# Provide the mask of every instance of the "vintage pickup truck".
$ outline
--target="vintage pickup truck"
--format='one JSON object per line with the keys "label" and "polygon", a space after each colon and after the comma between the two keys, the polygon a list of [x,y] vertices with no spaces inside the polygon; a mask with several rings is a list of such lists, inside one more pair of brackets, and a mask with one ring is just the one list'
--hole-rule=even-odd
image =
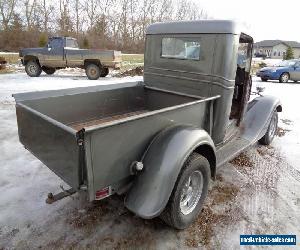
{"label": "vintage pickup truck", "polygon": [[54,74],[56,70],[68,67],[77,67],[85,69],[87,77],[91,80],[95,80],[101,77],[105,77],[109,72],[109,68],[113,68],[117,69],[120,68],[121,62],[122,60],[120,51],[106,50],[97,50],[79,49],[76,39],[69,37],[51,37],[45,48],[28,48],[19,50],[19,55],[24,66],[27,74],[32,77],[39,77],[42,71],[49,75]]}
{"label": "vintage pickup truck", "polygon": [[17,119],[20,142],[47,166],[71,186],[70,190],[55,195],[50,194],[47,200],[50,203],[75,192],[86,193],[90,201],[102,199],[114,194],[125,194],[125,207],[142,218],[149,219],[159,216],[168,224],[178,229],[186,228],[193,222],[200,212],[207,194],[210,180],[215,178],[217,169],[256,141],[266,144],[271,143],[276,133],[278,118],[277,112],[281,112],[282,108],[278,99],[270,96],[258,96],[249,102],[251,83],[250,71],[252,54],[253,38],[240,31],[237,25],[231,21],[211,20],[213,21],[188,21],[152,24],[148,27],[146,41],[144,81],[101,86],[15,94]]}

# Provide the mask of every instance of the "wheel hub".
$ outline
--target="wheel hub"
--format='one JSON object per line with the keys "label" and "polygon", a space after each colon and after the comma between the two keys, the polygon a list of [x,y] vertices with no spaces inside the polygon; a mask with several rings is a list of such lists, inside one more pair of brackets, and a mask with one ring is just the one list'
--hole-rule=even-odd
{"label": "wheel hub", "polygon": [[37,69],[36,68],[34,65],[30,65],[29,68],[29,70],[31,74],[35,74]]}
{"label": "wheel hub", "polygon": [[276,128],[277,120],[276,116],[273,115],[273,116],[270,123],[269,133],[269,137],[272,138],[275,136],[276,132]]}
{"label": "wheel hub", "polygon": [[289,78],[287,74],[284,74],[282,77],[283,82],[288,82]]}
{"label": "wheel hub", "polygon": [[189,214],[194,210],[198,203],[200,199],[202,193],[203,187],[203,176],[201,172],[197,170],[192,173],[187,179],[184,185],[184,187],[181,194],[180,203],[180,208],[181,212],[185,215]]}
{"label": "wheel hub", "polygon": [[96,71],[93,67],[90,71],[91,76],[92,75],[95,75],[96,73]]}

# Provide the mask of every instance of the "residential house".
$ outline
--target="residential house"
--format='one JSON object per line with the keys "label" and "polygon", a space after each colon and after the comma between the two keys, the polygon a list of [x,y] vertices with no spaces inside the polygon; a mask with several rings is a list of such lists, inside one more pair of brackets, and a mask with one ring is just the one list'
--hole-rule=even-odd
{"label": "residential house", "polygon": [[286,51],[289,46],[293,49],[295,59],[296,58],[300,58],[300,43],[295,41],[272,40],[271,40],[262,40],[264,41],[256,42],[254,45],[254,55],[258,53],[259,54],[264,54],[269,58],[279,59],[283,59],[285,55]]}

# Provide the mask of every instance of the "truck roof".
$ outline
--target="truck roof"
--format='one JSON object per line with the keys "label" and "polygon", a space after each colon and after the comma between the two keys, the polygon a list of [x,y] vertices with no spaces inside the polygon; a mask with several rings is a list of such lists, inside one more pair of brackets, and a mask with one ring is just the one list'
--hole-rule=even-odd
{"label": "truck roof", "polygon": [[76,38],[65,36],[51,36],[53,37],[49,37],[49,39],[59,39],[64,38],[76,40]]}
{"label": "truck roof", "polygon": [[238,23],[230,20],[196,20],[194,21],[175,21],[159,23],[155,23],[149,26],[148,27],[146,33],[149,34],[178,34],[182,33],[189,34],[195,33],[220,34],[240,34],[241,32]]}

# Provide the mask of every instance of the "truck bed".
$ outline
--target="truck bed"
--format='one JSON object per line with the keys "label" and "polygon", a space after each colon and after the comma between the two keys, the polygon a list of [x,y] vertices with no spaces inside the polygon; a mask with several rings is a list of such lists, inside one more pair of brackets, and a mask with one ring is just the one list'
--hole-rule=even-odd
{"label": "truck bed", "polygon": [[89,120],[81,121],[77,121],[69,124],[69,126],[76,130],[81,130],[82,128],[86,128],[99,125],[102,124],[108,123],[112,121],[119,120],[125,118],[130,117],[148,112],[150,110],[140,110],[138,111],[125,113],[123,114],[114,115],[103,118],[96,118]]}
{"label": "truck bed", "polygon": [[201,98],[174,93],[174,92],[151,88],[146,87],[142,85],[138,85],[138,86],[101,91],[82,93],[71,95],[65,95],[24,101],[23,104],[42,114],[55,120],[77,131],[81,130],[83,128],[95,127],[98,125],[109,124],[113,122],[153,111],[156,111],[175,106],[199,100]]}
{"label": "truck bed", "polygon": [[16,108],[20,142],[32,153],[73,188],[77,190],[85,183],[88,187],[90,200],[95,199],[95,191],[113,184],[113,189],[117,190],[130,175],[130,167],[133,162],[140,159],[154,136],[167,127],[179,124],[191,125],[209,130],[211,125],[207,120],[212,101],[219,97],[199,97],[146,86],[139,82],[107,86],[97,86],[82,88],[27,93],[14,95],[16,102]]}

